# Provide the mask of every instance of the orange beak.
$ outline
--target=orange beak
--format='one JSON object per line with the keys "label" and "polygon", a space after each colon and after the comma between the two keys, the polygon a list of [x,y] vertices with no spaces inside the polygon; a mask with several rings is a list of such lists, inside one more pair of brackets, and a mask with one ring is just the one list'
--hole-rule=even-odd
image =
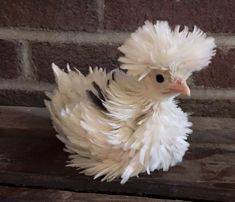
{"label": "orange beak", "polygon": [[185,94],[189,96],[190,96],[190,90],[186,82],[186,81],[177,80],[175,81],[172,83],[171,83],[169,87],[165,93],[178,93]]}

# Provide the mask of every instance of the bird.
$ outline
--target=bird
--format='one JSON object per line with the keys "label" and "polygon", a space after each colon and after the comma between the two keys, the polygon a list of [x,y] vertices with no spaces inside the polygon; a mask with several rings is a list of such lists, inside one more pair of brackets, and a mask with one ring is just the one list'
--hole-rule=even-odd
{"label": "bird", "polygon": [[154,23],[147,21],[129,36],[118,49],[121,55],[118,59],[120,67],[109,72],[102,68],[98,67],[93,68],[89,67],[89,74],[83,75],[76,67],[71,68],[67,63],[67,68],[62,69],[52,62],[52,68],[55,76],[56,86],[54,90],[46,93],[45,104],[50,114],[54,128],[57,132],[57,138],[65,144],[64,149],[68,154],[67,166],[76,168],[80,173],[109,182],[117,179],[122,184],[126,183],[131,177],[138,177],[142,173],[150,174],[156,170],[168,171],[170,167],[174,166],[180,163],[189,147],[187,139],[192,132],[192,123],[188,120],[189,114],[182,111],[175,99],[180,94],[190,95],[190,89],[187,84],[187,80],[193,73],[207,67],[216,53],[215,39],[204,32],[196,26],[191,29],[186,26],[177,25],[173,27],[166,21],[158,21]]}

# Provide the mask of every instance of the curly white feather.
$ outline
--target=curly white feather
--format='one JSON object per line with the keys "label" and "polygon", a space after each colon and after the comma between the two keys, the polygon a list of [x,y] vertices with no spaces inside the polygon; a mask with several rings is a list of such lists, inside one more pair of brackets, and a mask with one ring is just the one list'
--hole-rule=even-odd
{"label": "curly white feather", "polygon": [[194,71],[198,71],[209,64],[212,57],[215,53],[215,47],[214,38],[206,36],[204,32],[195,26],[191,33],[186,25],[181,32],[179,24],[173,31],[167,21],[158,21],[155,25],[147,21],[146,21],[144,26],[139,28],[135,33],[131,34],[131,37],[118,49],[125,55],[118,60],[124,64],[120,65],[122,69],[126,69],[130,74],[140,76],[145,74],[151,69],[169,69],[173,78],[177,78],[186,80]]}
{"label": "curly white feather", "polygon": [[[58,133],[57,137],[65,144],[66,148],[65,150],[70,153],[70,161],[69,165],[81,169],[83,173],[97,177],[104,176],[102,180],[110,181],[121,176],[122,180],[121,183],[125,183],[131,176],[138,176],[139,173],[147,171],[147,173],[159,169],[167,170],[172,166],[181,161],[183,156],[189,145],[186,141],[187,135],[192,131],[188,128],[192,125],[187,119],[187,115],[178,108],[172,99],[167,100],[160,103],[152,103],[142,95],[143,89],[140,83],[133,77],[127,75],[119,70],[115,70],[115,81],[111,82],[107,88],[107,80],[112,78],[112,73],[106,74],[106,72],[98,68],[91,70],[88,76],[83,76],[80,72],[70,71],[66,73],[53,64],[53,69],[56,77],[57,87],[50,96],[51,101],[45,102],[53,120],[53,124]],[[90,101],[86,94],[87,89],[93,89],[92,84],[93,80],[97,83],[105,93],[108,98],[104,104],[108,112],[101,111],[96,105]]]}

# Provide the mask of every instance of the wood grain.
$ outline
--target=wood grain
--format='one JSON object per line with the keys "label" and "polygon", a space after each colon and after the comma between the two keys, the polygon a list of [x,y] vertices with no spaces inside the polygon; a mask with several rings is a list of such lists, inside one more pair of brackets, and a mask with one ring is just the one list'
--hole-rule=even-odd
{"label": "wood grain", "polygon": [[69,191],[64,191],[52,189],[42,189],[24,188],[16,187],[0,186],[0,198],[1,202],[17,202],[28,201],[32,202],[37,201],[37,202],[41,201],[46,202],[55,202],[53,201],[60,202],[89,202],[102,202],[106,201],[119,202],[143,202],[141,201],[150,202],[184,202],[181,200],[155,199],[151,198],[143,197],[128,196],[118,195],[97,194],[93,193],[80,193]]}

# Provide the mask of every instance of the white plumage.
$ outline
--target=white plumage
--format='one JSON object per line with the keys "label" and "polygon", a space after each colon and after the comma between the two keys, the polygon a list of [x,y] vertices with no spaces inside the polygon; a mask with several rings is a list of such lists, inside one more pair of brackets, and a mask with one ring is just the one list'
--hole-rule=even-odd
{"label": "white plumage", "polygon": [[181,32],[177,26],[173,32],[167,22],[158,22],[154,25],[148,22],[134,33],[119,49],[125,55],[119,59],[123,63],[121,68],[128,69],[127,74],[118,69],[108,73],[100,68],[90,69],[90,73],[86,77],[77,70],[72,71],[67,66],[67,73],[61,70],[54,64],[52,65],[58,87],[51,93],[47,94],[50,100],[45,103],[51,115],[55,129],[58,133],[57,137],[65,144],[65,150],[70,153],[69,166],[78,168],[87,175],[91,175],[95,178],[102,176],[102,180],[110,181],[121,176],[121,183],[125,183],[129,178],[145,171],[149,174],[153,171],[162,169],[166,171],[181,161],[189,145],[187,141],[187,135],[191,133],[191,124],[188,120],[187,115],[175,104],[174,97],[180,93],[191,94],[185,82],[193,71],[197,71],[208,65],[215,52],[214,39],[205,35],[202,31],[195,27],[191,33],[186,26]]}

